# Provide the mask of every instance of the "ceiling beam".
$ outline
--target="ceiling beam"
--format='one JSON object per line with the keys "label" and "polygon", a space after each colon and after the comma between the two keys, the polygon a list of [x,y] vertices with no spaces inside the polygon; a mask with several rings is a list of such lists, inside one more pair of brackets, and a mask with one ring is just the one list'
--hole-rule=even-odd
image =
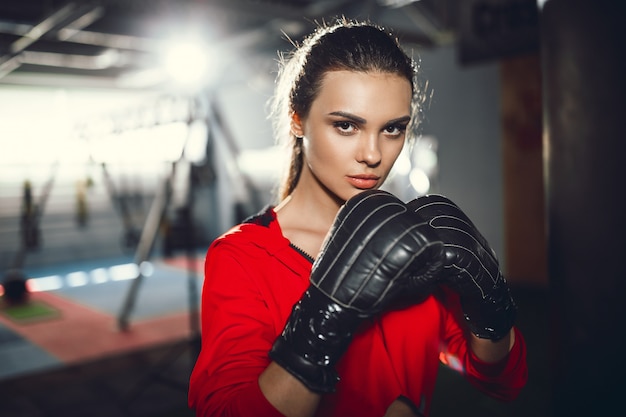
{"label": "ceiling beam", "polygon": [[64,23],[70,21],[65,27],[71,27],[76,28],[90,20],[95,19],[102,14],[97,12],[97,8],[92,7],[86,12],[75,3],[68,3],[54,12],[37,24],[32,27],[9,46],[7,54],[0,58],[0,78],[4,77],[19,67],[22,63],[20,56],[26,49],[45,35]]}

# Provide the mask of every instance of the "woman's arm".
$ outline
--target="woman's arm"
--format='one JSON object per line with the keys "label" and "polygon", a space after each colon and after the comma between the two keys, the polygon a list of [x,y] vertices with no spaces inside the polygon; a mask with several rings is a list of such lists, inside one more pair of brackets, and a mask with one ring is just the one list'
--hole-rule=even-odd
{"label": "woman's arm", "polygon": [[[320,400],[321,396],[309,390],[293,376],[273,361],[259,378],[259,385],[263,393],[270,403],[286,417],[310,417],[314,415]],[[405,401],[398,399],[391,404],[383,417],[419,417]]]}
{"label": "woman's arm", "polygon": [[[246,415],[269,417],[283,416],[265,396],[270,390],[261,391],[259,377],[271,363],[267,355],[277,334],[277,326],[284,321],[288,310],[306,287],[306,281],[302,282],[296,274],[281,280],[282,285],[275,284],[267,274],[257,273],[257,269],[250,266],[262,265],[262,270],[278,272],[264,250],[260,250],[246,241],[257,236],[245,237],[250,233],[258,233],[254,230],[244,233],[237,233],[220,240],[209,249],[205,265],[205,276],[202,294],[202,349],[190,378],[189,395],[189,404],[199,416]],[[271,310],[268,305],[268,292],[283,304],[271,303]]]}
{"label": "woman's arm", "polygon": [[471,333],[469,343],[470,348],[476,357],[482,361],[488,363],[494,363],[499,362],[506,358],[515,343],[515,333],[512,328],[507,335],[496,341],[480,338]]}
{"label": "woman's arm", "polygon": [[460,372],[475,387],[491,397],[504,401],[510,401],[517,397],[526,383],[527,379],[526,347],[524,339],[518,328],[514,327],[502,338],[495,341],[478,337],[471,333],[465,322],[458,295],[446,287],[441,295],[441,299],[445,306],[445,325],[443,350],[440,355],[442,362],[451,368]]}
{"label": "woman's arm", "polygon": [[263,394],[272,405],[279,411],[287,417],[309,417],[314,415],[321,397],[322,396],[311,391],[289,372],[274,362],[271,362],[269,366],[262,372],[259,378],[259,386]]}

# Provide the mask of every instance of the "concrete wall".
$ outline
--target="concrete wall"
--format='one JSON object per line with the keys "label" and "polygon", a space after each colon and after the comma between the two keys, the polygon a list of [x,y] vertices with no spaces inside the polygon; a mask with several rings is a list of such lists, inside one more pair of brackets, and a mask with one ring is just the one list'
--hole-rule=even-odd
{"label": "concrete wall", "polygon": [[504,238],[502,160],[499,63],[495,62],[463,67],[457,63],[456,49],[452,46],[428,50],[420,50],[423,72],[433,92],[432,102],[425,115],[424,134],[435,136],[439,143],[439,170],[438,185],[433,191],[447,196],[457,203],[468,214],[499,256],[501,263],[505,265],[503,242]]}

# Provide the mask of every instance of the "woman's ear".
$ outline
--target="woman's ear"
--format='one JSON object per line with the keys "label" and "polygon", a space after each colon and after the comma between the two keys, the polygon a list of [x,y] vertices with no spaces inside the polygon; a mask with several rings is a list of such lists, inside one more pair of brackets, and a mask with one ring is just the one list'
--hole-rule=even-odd
{"label": "woman's ear", "polygon": [[291,134],[297,137],[302,137],[304,136],[304,132],[302,124],[300,117],[296,112],[292,112],[291,117],[290,128]]}

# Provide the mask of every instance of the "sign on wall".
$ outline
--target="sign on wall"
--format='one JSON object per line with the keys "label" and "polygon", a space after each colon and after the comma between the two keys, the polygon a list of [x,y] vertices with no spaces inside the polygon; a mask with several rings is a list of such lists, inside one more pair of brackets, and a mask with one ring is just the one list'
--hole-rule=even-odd
{"label": "sign on wall", "polygon": [[538,50],[539,44],[539,12],[537,0],[464,0],[459,2],[459,57],[462,64],[469,64],[532,52]]}

